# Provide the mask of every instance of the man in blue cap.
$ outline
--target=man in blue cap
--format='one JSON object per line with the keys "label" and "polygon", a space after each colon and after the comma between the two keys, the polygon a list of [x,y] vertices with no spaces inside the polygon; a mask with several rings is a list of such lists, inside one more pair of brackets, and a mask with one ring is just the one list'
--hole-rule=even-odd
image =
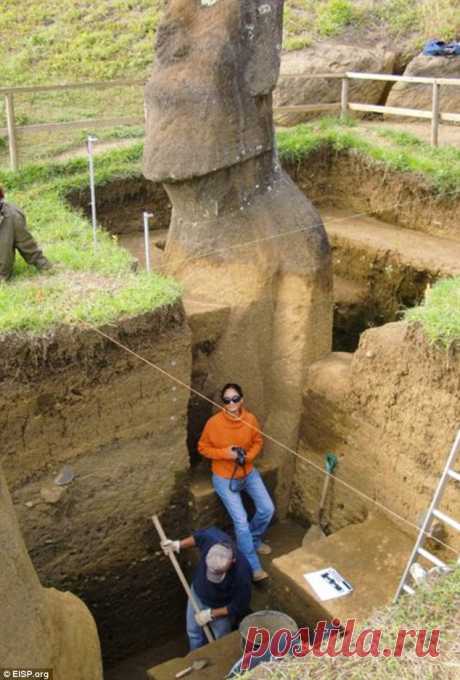
{"label": "man in blue cap", "polygon": [[171,551],[176,553],[191,547],[197,547],[200,553],[200,559],[192,580],[192,592],[201,612],[196,613],[189,599],[187,607],[187,632],[191,651],[206,644],[207,640],[203,632],[203,625],[209,625],[216,639],[233,630],[249,611],[252,585],[252,572],[246,557],[238,550],[230,537],[224,532],[214,527],[206,529],[195,531],[193,535],[181,540],[167,540],[162,542],[162,549],[167,556]]}

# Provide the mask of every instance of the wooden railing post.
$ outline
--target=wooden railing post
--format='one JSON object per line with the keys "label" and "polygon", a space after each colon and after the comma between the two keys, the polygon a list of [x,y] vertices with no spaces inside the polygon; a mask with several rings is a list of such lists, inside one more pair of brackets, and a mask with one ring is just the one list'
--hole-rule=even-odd
{"label": "wooden railing post", "polygon": [[347,76],[342,78],[341,99],[341,118],[344,119],[348,116],[349,106],[349,80]]}
{"label": "wooden railing post", "polygon": [[12,171],[16,171],[18,168],[17,145],[15,129],[14,96],[12,92],[5,94],[6,113],[8,136],[9,146],[10,166]]}
{"label": "wooden railing post", "polygon": [[433,84],[432,109],[432,120],[431,141],[432,146],[438,146],[439,136],[440,109],[440,85],[435,80]]}

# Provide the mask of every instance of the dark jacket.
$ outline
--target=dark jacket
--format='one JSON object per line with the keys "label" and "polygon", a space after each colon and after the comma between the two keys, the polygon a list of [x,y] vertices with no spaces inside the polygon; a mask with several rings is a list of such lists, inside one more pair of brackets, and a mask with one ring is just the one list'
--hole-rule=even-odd
{"label": "dark jacket", "polygon": [[39,269],[49,269],[51,265],[28,230],[24,213],[12,204],[4,201],[0,203],[0,280],[8,280],[12,273],[15,256],[15,252],[17,249],[28,264],[33,265]]}
{"label": "dark jacket", "polygon": [[200,553],[200,559],[193,577],[193,587],[201,602],[207,607],[213,608],[228,607],[230,617],[234,623],[238,623],[249,611],[252,586],[252,571],[246,558],[240,550],[236,548],[235,561],[222,582],[218,584],[210,582],[206,576],[206,556],[211,547],[217,543],[228,543],[232,539],[226,534],[215,526],[192,533]]}

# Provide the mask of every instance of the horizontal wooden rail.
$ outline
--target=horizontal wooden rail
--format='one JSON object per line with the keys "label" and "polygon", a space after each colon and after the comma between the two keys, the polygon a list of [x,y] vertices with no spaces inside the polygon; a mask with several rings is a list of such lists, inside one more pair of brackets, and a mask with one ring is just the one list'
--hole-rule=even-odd
{"label": "horizontal wooden rail", "polygon": [[89,88],[104,89],[113,87],[126,86],[145,85],[146,81],[145,80],[119,79],[121,80],[105,81],[98,81],[75,83],[52,85],[22,86],[14,87],[6,87],[0,88],[0,95],[10,94],[33,93],[39,92],[60,91],[74,89],[82,89]]}
{"label": "horizontal wooden rail", "polygon": [[[32,124],[21,126],[15,128],[16,133],[42,132],[55,131],[61,129],[92,129],[98,127],[107,127],[121,125],[143,125],[145,121],[143,117],[119,117],[117,118],[93,119],[88,119],[80,121],[63,122],[59,123],[43,124]],[[7,128],[0,128],[0,133],[7,131]]]}
{"label": "horizontal wooden rail", "polygon": [[441,121],[452,122],[459,122],[460,124],[460,114],[458,113],[441,113],[440,116]]}
{"label": "horizontal wooden rail", "polygon": [[372,105],[357,103],[352,103],[350,102],[347,107],[351,110],[362,112],[370,112],[381,113],[400,116],[416,117],[431,120],[433,116],[432,111],[417,109],[411,109],[400,107],[394,107],[379,105]]}
{"label": "horizontal wooden rail", "polygon": [[280,76],[282,78],[305,78],[309,80],[326,79],[341,79],[347,76],[345,73],[316,73],[312,74],[306,73],[282,73],[281,71]]}
{"label": "horizontal wooden rail", "polygon": [[460,78],[434,78],[418,76],[399,76],[391,74],[376,74],[352,72],[345,72],[344,77],[355,80],[375,80],[393,82],[401,82],[427,84],[434,84],[460,86]]}
{"label": "horizontal wooden rail", "polygon": [[285,113],[292,112],[305,113],[325,111],[338,111],[341,107],[340,103],[323,103],[325,104],[305,105],[288,105],[284,106],[274,107],[274,113]]}

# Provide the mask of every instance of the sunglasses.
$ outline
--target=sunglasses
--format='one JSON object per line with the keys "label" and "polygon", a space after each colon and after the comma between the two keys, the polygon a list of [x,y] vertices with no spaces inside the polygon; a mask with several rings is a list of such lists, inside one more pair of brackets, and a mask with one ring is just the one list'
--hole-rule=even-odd
{"label": "sunglasses", "polygon": [[236,395],[234,396],[229,398],[224,396],[222,400],[224,404],[229,404],[233,402],[234,403],[238,403],[241,401],[242,397],[238,395]]}

